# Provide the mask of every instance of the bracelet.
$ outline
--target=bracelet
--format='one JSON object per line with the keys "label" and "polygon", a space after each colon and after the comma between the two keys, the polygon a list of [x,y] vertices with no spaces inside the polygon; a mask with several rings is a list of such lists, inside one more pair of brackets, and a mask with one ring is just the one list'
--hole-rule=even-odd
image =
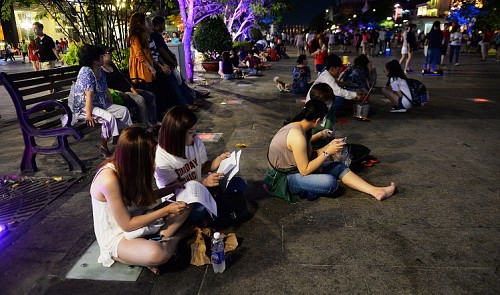
{"label": "bracelet", "polygon": [[330,155],[328,152],[324,151],[323,152],[323,157],[324,155],[325,159],[328,159]]}

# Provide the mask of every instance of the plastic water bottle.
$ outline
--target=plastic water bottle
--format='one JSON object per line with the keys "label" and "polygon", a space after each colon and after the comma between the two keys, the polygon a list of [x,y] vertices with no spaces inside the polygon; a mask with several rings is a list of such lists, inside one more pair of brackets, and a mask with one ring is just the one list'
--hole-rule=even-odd
{"label": "plastic water bottle", "polygon": [[224,243],[223,238],[220,233],[221,232],[215,232],[212,241],[212,257],[211,255],[212,265],[215,273],[220,273],[224,272],[225,268],[225,264]]}

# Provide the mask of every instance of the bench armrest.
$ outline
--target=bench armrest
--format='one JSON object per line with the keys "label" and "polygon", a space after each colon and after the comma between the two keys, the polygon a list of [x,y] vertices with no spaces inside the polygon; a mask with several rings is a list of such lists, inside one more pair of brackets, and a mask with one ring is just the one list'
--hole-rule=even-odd
{"label": "bench armrest", "polygon": [[31,114],[35,113],[52,106],[53,107],[59,106],[64,110],[68,118],[67,122],[63,125],[61,121],[62,128],[53,129],[45,130],[40,130],[36,128],[31,124],[27,124],[32,134],[36,134],[40,136],[53,136],[54,130],[58,130],[64,134],[72,136],[78,140],[83,137],[81,133],[77,130],[72,127],[71,125],[73,114],[68,105],[59,101],[44,101],[32,107],[32,108],[25,112],[24,116],[25,122],[29,122],[29,118]]}

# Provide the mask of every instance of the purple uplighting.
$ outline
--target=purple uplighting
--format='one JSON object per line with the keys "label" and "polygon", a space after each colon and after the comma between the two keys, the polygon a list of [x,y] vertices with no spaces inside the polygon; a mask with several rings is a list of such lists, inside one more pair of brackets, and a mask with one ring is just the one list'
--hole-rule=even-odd
{"label": "purple uplighting", "polygon": [[8,231],[7,226],[2,224],[0,224],[0,238],[2,238]]}

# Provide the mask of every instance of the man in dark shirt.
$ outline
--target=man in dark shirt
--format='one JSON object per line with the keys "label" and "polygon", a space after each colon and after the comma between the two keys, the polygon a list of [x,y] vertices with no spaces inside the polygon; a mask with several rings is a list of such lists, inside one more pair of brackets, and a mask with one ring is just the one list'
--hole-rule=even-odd
{"label": "man in dark shirt", "polygon": [[426,57],[426,61],[424,65],[424,69],[423,74],[436,70],[437,65],[437,72],[442,73],[441,66],[440,67],[441,48],[443,39],[443,35],[439,25],[441,25],[440,21],[435,21],[431,30],[428,34],[425,45],[428,45],[427,55]]}
{"label": "man in dark shirt", "polygon": [[35,22],[32,26],[34,33],[37,37],[35,40],[38,49],[34,52],[40,57],[41,68],[44,70],[51,69],[55,67],[55,63],[56,59],[60,61],[62,66],[64,63],[55,47],[55,43],[51,37],[43,33],[44,26],[40,22]]}
{"label": "man in dark shirt", "polygon": [[203,102],[199,100],[194,99],[208,96],[209,92],[208,91],[202,92],[198,92],[191,89],[186,85],[184,80],[180,75],[176,75],[172,72],[177,69],[178,63],[175,54],[170,51],[163,38],[162,33],[165,28],[165,19],[160,16],[155,16],[152,21],[154,31],[151,33],[150,37],[154,44],[152,55],[156,62],[160,64],[162,71],[166,76],[172,88],[176,94],[179,105],[186,105],[191,108],[196,108],[191,105],[203,105]]}

